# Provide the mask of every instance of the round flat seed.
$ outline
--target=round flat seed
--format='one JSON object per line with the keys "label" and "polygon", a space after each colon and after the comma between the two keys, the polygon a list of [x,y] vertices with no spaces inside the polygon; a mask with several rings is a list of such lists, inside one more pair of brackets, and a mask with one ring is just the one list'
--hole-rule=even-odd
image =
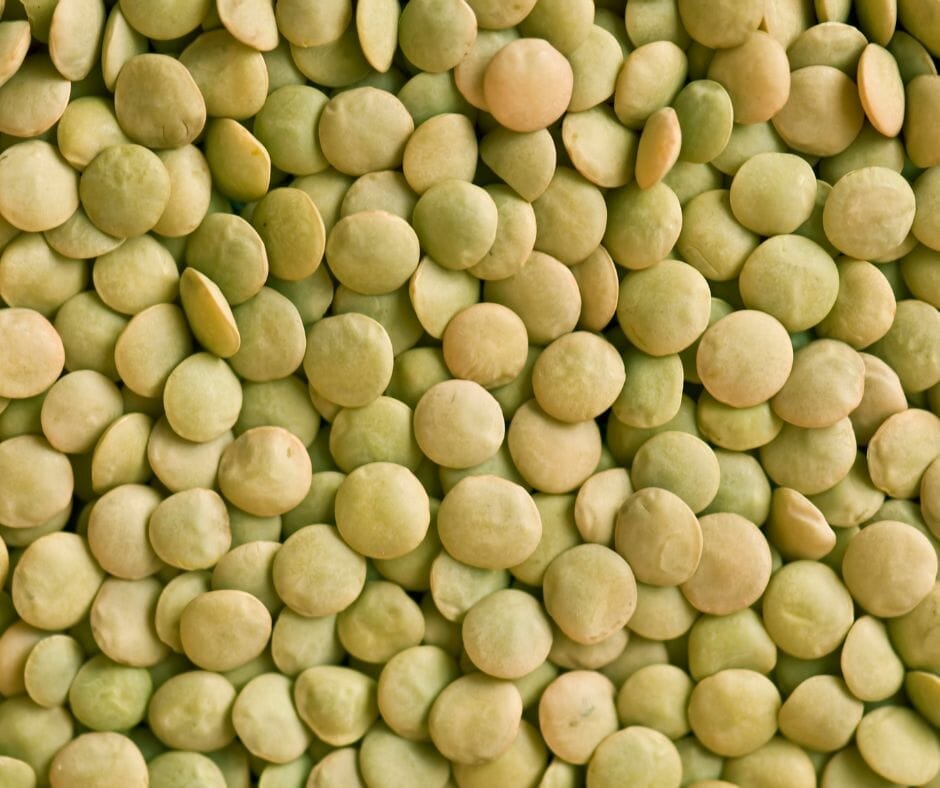
{"label": "round flat seed", "polygon": [[278,551],[273,564],[273,581],[278,594],[290,608],[304,616],[328,616],[346,609],[359,595],[364,585],[366,572],[365,559],[346,545],[335,528],[325,525],[312,525],[301,528],[285,541],[283,547]]}
{"label": "round flat seed", "polygon": [[615,538],[618,552],[627,559],[640,581],[659,586],[673,586],[686,582],[695,572],[701,559],[703,542],[702,529],[692,511],[679,496],[664,489],[650,487],[638,491],[625,500],[616,518]]}
{"label": "round flat seed", "polygon": [[629,184],[608,197],[608,221],[603,243],[617,264],[631,270],[647,269],[664,260],[678,239],[682,228],[682,209],[676,194],[663,183],[658,183],[647,189],[641,189],[635,184]]}
{"label": "round flat seed", "polygon": [[[415,408],[414,421],[415,438],[422,450],[432,461],[449,468],[468,468],[486,461],[494,455],[503,441],[505,426],[501,409],[494,397],[477,383],[467,380],[450,380],[433,385],[421,398]],[[447,432],[441,432],[438,426],[445,423],[449,425]]]}
{"label": "round flat seed", "polygon": [[79,189],[82,205],[89,219],[102,231],[115,237],[129,238],[141,235],[154,227],[160,219],[169,201],[171,184],[169,174],[159,157],[139,144],[111,145],[95,157],[82,174]]}
{"label": "round flat seed", "polygon": [[611,784],[635,785],[650,784],[672,785],[681,779],[682,763],[677,748],[665,735],[654,729],[638,725],[631,725],[609,736],[600,743],[588,765],[587,774],[587,787],[595,788]]}
{"label": "round flat seed", "polygon": [[914,193],[907,181],[898,173],[883,167],[866,167],[849,173],[836,183],[826,202],[823,214],[823,225],[829,241],[843,253],[860,260],[876,259],[901,243],[906,237],[913,223],[916,208]]}
{"label": "round flat seed", "polygon": [[157,636],[153,621],[153,615],[163,584],[153,576],[133,581],[109,577],[102,583],[91,609],[90,622],[95,643],[107,657],[115,662],[132,667],[152,667],[168,657],[169,649]]}
{"label": "round flat seed", "polygon": [[662,180],[676,162],[679,156],[682,144],[680,123],[676,111],[669,106],[654,113],[647,120],[638,144],[635,175],[637,184],[641,189],[647,189]]}
{"label": "round flat seed", "polygon": [[274,166],[293,175],[310,175],[327,169],[330,165],[323,154],[316,134],[310,134],[310,128],[317,125],[321,113],[328,102],[327,96],[312,86],[291,84],[279,87],[269,94],[264,104],[254,119],[253,132],[268,152]]}
{"label": "round flat seed", "polygon": [[616,80],[623,61],[623,51],[616,37],[599,25],[595,24],[587,38],[578,48],[568,54],[574,77],[572,95],[567,112],[577,112],[587,110],[604,102],[612,96],[615,90]]}
{"label": "round flat seed", "polygon": [[425,250],[438,264],[453,270],[465,269],[481,261],[495,241],[498,223],[498,209],[492,197],[480,187],[460,180],[451,179],[438,183],[427,190],[418,201],[415,207],[413,221],[415,231]]}
{"label": "round flat seed", "polygon": [[900,30],[895,32],[886,46],[895,58],[905,85],[915,77],[921,74],[936,74],[936,67],[930,54],[920,41]]}
{"label": "round flat seed", "polygon": [[17,613],[28,623],[44,629],[62,629],[73,626],[86,616],[105,575],[93,557],[84,539],[74,534],[59,532],[41,537],[32,543],[23,551],[21,559],[13,573],[11,593]]}
{"label": "round flat seed", "polygon": [[481,159],[507,184],[526,200],[533,201],[544,192],[554,175],[557,154],[551,134],[546,129],[525,133],[519,133],[498,127],[484,137],[480,146]]}
{"label": "round flat seed", "polygon": [[580,112],[566,114],[562,124],[562,137],[565,147],[574,167],[584,178],[601,187],[614,188],[626,185],[633,176],[638,142],[637,134],[621,124],[609,106],[602,105]]}
{"label": "round flat seed", "polygon": [[121,70],[114,86],[115,110],[122,129],[136,142],[152,148],[173,148],[192,143],[203,129],[206,119],[206,104],[197,84],[186,67],[170,56],[158,54],[141,54],[130,59]]}
{"label": "round flat seed", "polygon": [[837,264],[839,275],[839,292],[834,305],[827,315],[816,327],[817,334],[844,342],[857,349],[865,348],[885,335],[894,321],[897,306],[891,286],[878,267],[864,261],[841,258]]}
{"label": "round flat seed", "polygon": [[229,118],[216,118],[209,123],[205,136],[205,156],[215,184],[221,193],[240,202],[260,200],[266,193],[270,184],[271,164],[269,155],[259,140],[237,121]]}
{"label": "round flat seed", "polygon": [[153,425],[153,419],[144,413],[128,413],[112,422],[99,439],[93,451],[91,473],[93,490],[97,493],[103,493],[121,484],[141,484],[146,482],[154,475],[147,461],[147,445]]}
{"label": "round flat seed", "polygon": [[790,93],[790,67],[784,48],[770,35],[762,31],[754,31],[741,43],[731,48],[719,50],[712,59],[708,71],[708,78],[718,82],[725,88],[732,100],[735,122],[741,124],[753,124],[770,120],[785,106]]}
{"label": "round flat seed", "polygon": [[32,397],[45,391],[55,382],[62,370],[65,358],[62,340],[50,322],[39,313],[31,309],[19,308],[0,309],[0,396],[10,398]]}
{"label": "round flat seed", "polygon": [[101,45],[101,62],[102,76],[107,89],[113,92],[118,75],[124,64],[133,57],[148,52],[148,43],[146,37],[129,25],[118,3],[111,8],[105,25]]}
{"label": "round flat seed", "polygon": [[253,428],[243,433],[227,446],[221,457],[218,468],[219,489],[227,499],[240,509],[260,517],[268,517],[282,514],[292,509],[303,500],[309,490],[311,482],[311,462],[304,446],[296,436],[281,427],[265,426]]}
{"label": "round flat seed", "polygon": [[669,430],[653,436],[642,445],[635,455],[631,479],[637,488],[657,487],[676,493],[694,512],[701,512],[711,504],[719,490],[721,473],[718,458],[710,447],[698,438],[685,432]]}
{"label": "round flat seed", "polygon": [[180,633],[183,648],[188,658],[205,670],[224,671],[241,666],[261,653],[270,638],[271,628],[271,617],[264,605],[255,597],[243,591],[226,589],[206,592],[197,597],[184,608],[180,622]]}
{"label": "round flat seed", "polygon": [[732,313],[718,321],[706,330],[698,349],[696,359],[697,372],[708,392],[719,401],[734,407],[751,407],[769,399],[783,387],[790,373],[793,362],[793,351],[787,331],[776,319],[760,311],[745,310]]}
{"label": "round flat seed", "polygon": [[[306,77],[316,84],[328,87],[345,87],[364,79],[370,72],[370,66],[362,51],[354,24],[349,24],[338,38],[327,43],[305,47],[291,43],[290,52],[294,65]],[[302,5],[311,5],[308,1]]]}
{"label": "round flat seed", "polygon": [[405,220],[385,211],[361,211],[342,218],[329,233],[326,245],[326,259],[334,276],[345,286],[364,295],[378,295],[394,291],[406,283],[418,266],[420,255],[418,235]]}
{"label": "round flat seed", "polygon": [[55,449],[67,453],[84,453],[92,450],[100,436],[109,425],[123,413],[123,401],[119,390],[108,378],[92,370],[81,370],[65,375],[49,389],[43,401],[41,420],[43,433]]}
{"label": "round flat seed", "polygon": [[329,0],[320,3],[309,0],[286,0],[277,4],[276,13],[276,22],[281,34],[293,44],[304,47],[317,46],[335,41],[349,28],[353,18],[353,9],[351,0]]}
{"label": "round flat seed", "polygon": [[425,72],[436,73],[447,71],[460,63],[472,46],[477,35],[477,21],[472,8],[463,0],[415,0],[406,5],[399,20],[398,44],[405,57],[418,68]]}
{"label": "round flat seed", "polygon": [[905,390],[911,392],[923,391],[934,385],[940,377],[940,356],[936,352],[936,337],[940,328],[940,313],[928,303],[914,299],[906,299],[898,302],[894,323],[884,336],[871,350],[891,364],[900,379]]}
{"label": "round flat seed", "polygon": [[734,47],[743,43],[751,33],[757,29],[763,17],[764,8],[758,0],[744,0],[740,2],[733,0],[720,0],[716,3],[705,0],[679,0],[678,9],[683,24],[691,37],[707,47],[721,49]]}
{"label": "round flat seed", "polygon": [[785,424],[775,439],[759,449],[761,462],[768,476],[779,485],[791,487],[805,495],[814,495],[829,489],[846,477],[855,462],[856,452],[855,437],[850,420],[846,417],[832,425],[821,428],[803,428]]}
{"label": "round flat seed", "polygon": [[417,478],[406,468],[389,462],[374,462],[359,467],[346,477],[336,494],[336,515],[337,527],[345,542],[360,554],[375,558],[396,558],[409,552],[420,544],[428,529],[430,518],[428,497]]}
{"label": "round flat seed", "polygon": [[71,83],[58,72],[46,54],[35,54],[26,57],[21,66],[0,87],[0,132],[23,138],[36,136],[52,128],[65,111],[71,92]]}
{"label": "round flat seed", "polygon": [[574,265],[586,259],[597,247],[603,238],[607,212],[602,193],[596,187],[570,168],[559,167],[548,186],[533,204],[536,218],[537,230],[535,248],[554,257],[567,265]]}
{"label": "round flat seed", "polygon": [[149,38],[161,41],[180,38],[198,27],[208,13],[211,5],[210,0],[197,0],[193,3],[186,0],[159,0],[155,3],[144,0],[121,0],[120,5],[122,12],[134,29]]}
{"label": "round flat seed", "polygon": [[887,520],[869,524],[850,540],[843,559],[842,570],[846,585],[855,600],[871,614],[881,617],[895,617],[910,612],[931,591],[936,573],[937,558],[927,537],[912,526],[896,521]]}
{"label": "round flat seed", "polygon": [[528,333],[530,343],[541,345],[547,344],[575,327],[581,310],[581,297],[577,281],[569,268],[551,256],[540,252],[533,252],[520,271],[504,279],[486,282],[483,293],[485,300],[495,302],[507,307],[521,317]]}
{"label": "round flat seed", "polygon": [[912,785],[935,776],[940,768],[940,745],[932,728],[913,709],[892,705],[868,712],[859,724],[856,740],[861,756],[873,771],[886,780]]}
{"label": "round flat seed", "polygon": [[685,161],[702,163],[711,161],[722,153],[730,138],[734,122],[734,111],[730,96],[720,84],[712,80],[696,80],[685,86],[676,97],[673,103],[681,130],[681,141],[680,158]]}
{"label": "round flat seed", "polygon": [[240,337],[231,308],[216,284],[194,268],[186,268],[180,279],[180,295],[183,308],[194,336],[201,345],[211,352],[223,358],[228,358],[235,354],[240,346]]}
{"label": "round flat seed", "polygon": [[773,574],[763,598],[764,625],[774,642],[786,653],[801,659],[816,659],[831,653],[839,647],[853,623],[853,599],[838,575],[830,567],[818,562],[803,560],[789,563]]}
{"label": "round flat seed", "polygon": [[632,348],[624,354],[626,379],[622,389],[612,406],[614,416],[622,423],[641,428],[652,428],[667,423],[677,414],[681,403],[683,379],[683,362],[679,355],[652,356]]}
{"label": "round flat seed", "polygon": [[856,10],[859,26],[869,40],[882,46],[886,46],[895,31],[898,15],[898,3],[894,0],[858,0]]}
{"label": "round flat seed", "polygon": [[753,523],[737,514],[726,512],[721,514],[709,514],[699,518],[702,534],[702,556],[692,576],[681,585],[682,592],[696,610],[716,616],[723,616],[747,608],[764,593],[770,578],[771,569],[770,547],[762,532]]}
{"label": "round flat seed", "polygon": [[480,31],[468,53],[454,69],[454,84],[468,103],[481,110],[488,111],[488,107],[484,93],[484,79],[485,71],[495,55],[505,46],[519,38],[518,32],[514,29],[495,31]]}
{"label": "round flat seed", "polygon": [[389,70],[396,49],[398,36],[398,26],[401,10],[398,0],[364,0],[357,4],[355,24],[361,48],[366,59],[376,71],[383,73]]}
{"label": "round flat seed", "polygon": [[105,22],[105,8],[103,0],[67,0],[56,4],[49,32],[49,52],[51,60],[61,75],[72,81],[80,81],[88,75],[95,63],[99,54],[101,37]]}
{"label": "round flat seed", "polygon": [[218,0],[216,5],[219,19],[231,35],[240,42],[261,52],[266,52],[276,49],[278,42],[278,31],[274,9],[266,0]]}
{"label": "round flat seed", "polygon": [[263,105],[268,91],[268,74],[264,59],[258,50],[239,41],[226,30],[222,29],[203,33],[180,54],[179,60],[189,71],[204,97],[208,116],[242,119],[252,117]]}
{"label": "round flat seed", "polygon": [[130,389],[141,396],[150,397],[160,396],[167,379],[175,367],[192,353],[192,340],[185,317],[181,309],[173,304],[163,303],[152,306],[135,315],[118,337],[114,351],[114,361],[121,378]]}
{"label": "round flat seed", "polygon": [[886,136],[893,137],[897,136],[901,130],[904,121],[905,99],[904,87],[896,60],[889,51],[874,43],[868,45],[862,54],[858,67],[858,87],[862,106],[868,119],[878,132]]}
{"label": "round flat seed", "polygon": [[484,75],[483,90],[487,107],[501,125],[515,132],[531,132],[548,127],[563,114],[571,99],[573,87],[573,72],[566,58],[547,42],[541,39],[523,38],[506,45],[493,57]]}
{"label": "round flat seed", "polygon": [[773,117],[774,127],[787,144],[795,150],[818,156],[833,156],[845,150],[853,141],[861,130],[865,115],[859,97],[858,87],[845,73],[830,66],[806,66],[792,73],[788,101]]}
{"label": "round flat seed", "polygon": [[546,414],[533,399],[520,406],[511,420],[507,441],[513,461],[520,473],[531,486],[545,493],[563,493],[572,491],[582,484],[596,469],[601,454],[601,438],[596,424],[592,419],[576,423],[562,422]]}
{"label": "round flat seed", "polygon": [[157,154],[165,166],[170,177],[170,195],[167,206],[154,228],[155,232],[165,236],[178,237],[189,235],[198,227],[208,210],[211,197],[212,176],[207,162],[202,152],[193,145],[161,151]]}
{"label": "round flat seed", "polygon": [[497,30],[513,27],[519,24],[531,11],[537,0],[519,0],[510,4],[506,4],[500,0],[469,0],[469,4],[476,16],[481,28]]}
{"label": "round flat seed", "polygon": [[525,325],[515,312],[501,305],[484,302],[467,307],[452,318],[443,333],[443,355],[448,368],[455,377],[472,380],[489,389],[508,384],[518,376],[524,366],[528,349]]}
{"label": "round flat seed", "polygon": [[83,96],[70,102],[59,121],[56,131],[56,141],[62,155],[75,169],[83,170],[97,154],[110,145],[132,142],[121,129],[116,118],[113,104],[110,100],[96,96]]}
{"label": "round flat seed", "polygon": [[28,52],[31,39],[29,22],[22,20],[12,20],[0,23],[0,86],[8,81],[19,69],[25,59]]}
{"label": "round flat seed", "polygon": [[738,282],[742,299],[748,308],[762,311],[776,318],[790,331],[802,331],[814,326],[828,315],[838,297],[839,283],[838,269],[826,251],[810,240],[798,235],[779,235],[768,239],[750,254],[741,270]]}
{"label": "round flat seed", "polygon": [[342,407],[359,407],[369,404],[384,391],[391,377],[393,365],[393,352],[391,342],[382,324],[362,314],[350,313],[326,318],[314,324],[307,337],[307,347],[303,367],[311,386],[320,396]]}
{"label": "round flat seed", "polygon": [[622,389],[625,380],[624,363],[617,349],[604,339],[588,332],[577,331],[558,338],[542,351],[535,363],[532,372],[533,393],[541,408],[553,418],[570,423],[596,418],[610,407]]}
{"label": "round flat seed", "polygon": [[[637,589],[633,573],[626,561],[617,553],[605,546],[594,544],[580,544],[561,553],[549,565],[545,573],[543,588],[545,609],[565,634],[577,642],[588,645],[602,641],[626,625],[635,610]],[[593,576],[593,583],[587,580]]]}
{"label": "round flat seed", "polygon": [[480,295],[479,280],[465,271],[455,271],[438,266],[430,257],[424,257],[409,281],[409,296],[416,315],[421,324],[430,336],[441,338],[452,318],[462,310],[478,302]]}
{"label": "round flat seed", "polygon": [[[304,725],[292,700],[293,683],[288,677],[272,672],[256,676],[242,688],[232,708],[232,723],[239,737],[252,755],[274,764],[286,764],[296,762],[307,763],[301,757],[312,739],[309,729]],[[226,783],[223,776],[220,787]]]}
{"label": "round flat seed", "polygon": [[57,752],[49,767],[50,779],[57,784],[73,784],[92,782],[99,779],[104,772],[116,783],[133,784],[145,784],[150,782],[147,764],[140,750],[129,737],[114,732],[90,732],[78,736]]}
{"label": "round flat seed", "polygon": [[478,148],[473,124],[466,116],[458,113],[445,113],[433,117],[422,123],[410,137],[405,149],[402,169],[408,185],[418,194],[422,194],[436,184],[452,178],[460,180],[472,181],[477,166]]}
{"label": "round flat seed", "polygon": [[292,302],[286,297],[271,288],[263,288],[254,297],[234,308],[233,313],[241,340],[239,351],[229,359],[232,368],[239,376],[249,381],[266,382],[282,379],[294,373],[301,365],[305,351],[305,332],[301,316]]}
{"label": "round flat seed", "polygon": [[676,241],[677,247],[684,260],[701,272],[707,279],[718,282],[731,280],[739,274],[744,264],[759,242],[757,234],[742,226],[735,216],[731,206],[730,191],[723,189],[709,189],[689,199],[682,209],[681,232]]}
{"label": "round flat seed", "polygon": [[40,648],[33,648],[24,666],[24,683],[27,692],[36,703],[47,708],[63,705],[68,698],[69,687],[82,665],[85,657],[83,649],[76,640],[66,635],[54,635],[43,640]]}
{"label": "round flat seed", "polygon": [[232,442],[233,436],[228,433],[213,441],[201,444],[195,444],[181,438],[174,433],[164,417],[156,423],[150,433],[146,454],[149,463],[158,479],[172,492],[177,492],[195,487],[213,488],[216,484],[218,466],[220,457],[225,448]]}
{"label": "round flat seed", "polygon": [[731,207],[736,219],[743,225],[757,234],[765,236],[786,234],[793,232],[809,218],[814,208],[817,188],[815,174],[809,164],[799,157],[791,154],[763,153],[753,157],[739,168],[732,181],[730,192]]}
{"label": "round flat seed", "polygon": [[[617,312],[618,322],[630,341],[640,350],[650,355],[663,356],[679,352],[692,344],[707,329],[711,305],[711,300],[707,281],[695,268],[683,262],[666,259],[642,270],[630,272],[622,281]],[[650,298],[651,293],[659,294],[659,298]]]}
{"label": "round flat seed", "polygon": [[577,328],[599,332],[606,328],[615,315],[619,285],[616,268],[607,250],[603,246],[599,246],[586,260],[571,268],[581,293],[582,306]]}
{"label": "round flat seed", "polygon": [[842,71],[851,78],[855,77],[860,57],[868,42],[862,32],[853,26],[839,22],[829,22],[813,26],[802,32],[786,51],[793,72],[808,66],[819,65],[832,66]]}
{"label": "round flat seed", "polygon": [[914,77],[906,86],[906,114],[903,129],[907,152],[915,166],[924,168],[940,165],[940,145],[931,130],[935,128],[940,116],[938,112],[938,97],[940,97],[940,76],[933,74],[925,74]]}
{"label": "round flat seed", "polygon": [[324,155],[331,165],[343,173],[358,176],[371,172],[401,167],[406,142],[414,130],[414,122],[402,102],[390,93],[371,87],[362,87],[339,93],[327,105],[321,115],[318,128],[319,141]]}
{"label": "round flat seed", "polygon": [[212,213],[207,216],[192,235],[188,237],[186,247],[186,263],[216,283],[228,302],[234,306],[246,301],[261,290],[268,276],[269,265],[263,240],[254,228],[244,219],[237,215],[225,213]]}
{"label": "round flat seed", "polygon": [[51,317],[60,306],[87,286],[89,280],[87,266],[84,260],[71,259],[56,252],[41,234],[26,233],[19,235],[7,245],[0,255],[0,295],[8,306],[34,309],[45,317]]}
{"label": "round flat seed", "polygon": [[[466,477],[456,484],[445,496],[438,514],[438,524],[441,540],[448,552],[461,562],[486,569],[502,569],[521,563],[535,550],[542,533],[541,518],[535,505],[525,489],[514,483],[499,477],[485,475]],[[492,505],[483,510],[478,505],[478,500],[487,499]]]}
{"label": "round flat seed", "polygon": [[296,281],[312,275],[319,265],[325,249],[326,235],[322,220],[315,204],[310,197],[299,189],[281,188],[269,192],[258,204],[252,214],[252,224],[261,236],[266,248],[271,274],[283,280]]}
{"label": "round flat seed", "polygon": [[39,139],[13,144],[0,155],[0,216],[16,228],[29,232],[39,232],[52,229],[66,222],[78,209],[78,176],[52,145]]}
{"label": "round flat seed", "polygon": [[903,498],[915,496],[922,476],[936,455],[936,439],[940,432],[940,420],[930,412],[912,407],[886,417],[870,440],[867,455],[868,471],[875,485],[893,497]]}
{"label": "round flat seed", "polygon": [[239,380],[224,361],[208,353],[197,353],[181,362],[168,377],[163,394],[164,409],[171,426],[179,436],[194,442],[203,442],[212,440],[228,431],[235,423],[242,405],[242,392]]}
{"label": "round flat seed", "polygon": [[829,426],[849,415],[861,403],[864,387],[865,368],[861,356],[848,345],[832,340],[822,339],[810,343],[795,353],[793,367],[786,383],[771,401],[774,412],[789,423],[804,427],[822,427]]}
{"label": "round flat seed", "polygon": [[543,38],[564,54],[568,55],[584,43],[590,34],[593,20],[593,4],[587,0],[539,0],[520,24],[522,34],[529,37]]}
{"label": "round flat seed", "polygon": [[685,53],[671,41],[655,41],[637,48],[627,56],[618,76],[614,96],[614,110],[620,122],[632,130],[641,128],[649,116],[672,102],[684,84],[689,69]]}

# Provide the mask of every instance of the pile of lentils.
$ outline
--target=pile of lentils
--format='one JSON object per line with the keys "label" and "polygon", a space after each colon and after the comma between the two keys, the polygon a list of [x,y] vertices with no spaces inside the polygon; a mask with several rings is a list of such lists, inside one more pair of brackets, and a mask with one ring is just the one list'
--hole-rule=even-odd
{"label": "pile of lentils", "polygon": [[31,0],[0,0],[0,785],[4,788],[878,788],[940,785],[940,584],[940,0]]}

